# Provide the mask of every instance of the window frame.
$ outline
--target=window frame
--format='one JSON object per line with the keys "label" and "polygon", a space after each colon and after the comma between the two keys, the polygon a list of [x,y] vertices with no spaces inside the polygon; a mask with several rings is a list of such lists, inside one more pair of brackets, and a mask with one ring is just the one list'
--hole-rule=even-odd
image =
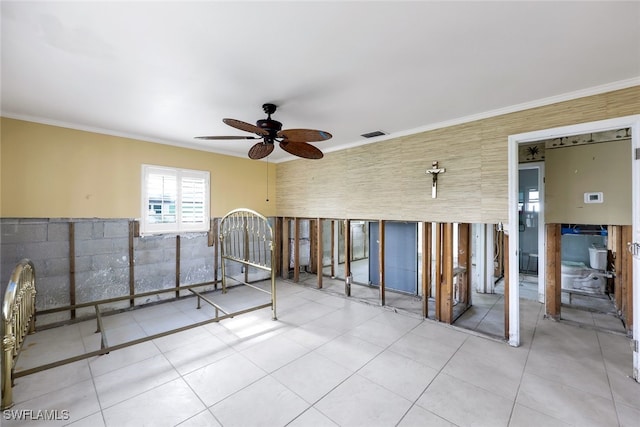
{"label": "window frame", "polygon": [[[140,230],[140,235],[169,234],[177,234],[187,232],[205,232],[209,230],[210,226],[210,172],[206,171],[147,164],[142,164],[141,171],[141,207]],[[174,176],[176,180],[176,192],[175,209],[176,221],[171,223],[158,223],[150,222],[148,214],[149,208],[148,179],[151,174],[158,174],[166,176]],[[182,204],[183,200],[182,193],[183,187],[182,183],[184,178],[204,179],[204,209],[202,222],[183,222],[182,215]]]}

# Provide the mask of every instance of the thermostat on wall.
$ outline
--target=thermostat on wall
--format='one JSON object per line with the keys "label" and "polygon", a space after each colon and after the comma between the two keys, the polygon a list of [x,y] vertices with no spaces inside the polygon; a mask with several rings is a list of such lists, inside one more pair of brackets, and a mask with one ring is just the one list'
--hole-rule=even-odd
{"label": "thermostat on wall", "polygon": [[603,193],[601,192],[585,192],[584,195],[584,203],[603,203]]}

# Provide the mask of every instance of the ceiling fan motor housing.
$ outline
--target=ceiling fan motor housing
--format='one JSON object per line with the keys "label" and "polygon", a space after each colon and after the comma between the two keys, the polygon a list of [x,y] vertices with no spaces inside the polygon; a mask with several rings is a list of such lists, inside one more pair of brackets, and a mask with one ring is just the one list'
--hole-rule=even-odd
{"label": "ceiling fan motor housing", "polygon": [[278,132],[282,129],[282,123],[278,121],[270,119],[264,119],[256,121],[256,126],[269,132],[269,135],[264,138],[269,140],[267,142],[273,143],[276,137]]}

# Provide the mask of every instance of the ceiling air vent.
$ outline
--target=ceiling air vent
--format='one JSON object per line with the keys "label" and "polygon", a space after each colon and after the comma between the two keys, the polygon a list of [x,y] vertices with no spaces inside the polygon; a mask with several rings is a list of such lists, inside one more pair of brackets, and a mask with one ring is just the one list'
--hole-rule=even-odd
{"label": "ceiling air vent", "polygon": [[363,137],[367,138],[371,138],[379,136],[386,135],[384,132],[380,131],[375,131],[367,133],[360,135]]}

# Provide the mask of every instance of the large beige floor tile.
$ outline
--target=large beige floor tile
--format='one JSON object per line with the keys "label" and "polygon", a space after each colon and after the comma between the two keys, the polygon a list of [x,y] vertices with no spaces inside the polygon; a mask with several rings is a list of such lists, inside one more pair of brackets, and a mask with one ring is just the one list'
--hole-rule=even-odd
{"label": "large beige floor tile", "polygon": [[211,407],[210,410],[223,426],[228,427],[264,426],[269,427],[284,426],[304,412],[308,408],[308,404],[300,397],[271,377],[265,377]]}
{"label": "large beige floor tile", "polygon": [[145,360],[124,367],[93,378],[101,406],[103,409],[161,385],[175,379],[179,376],[178,373],[171,365],[164,356],[160,354]]}
{"label": "large beige floor tile", "polygon": [[513,401],[491,392],[446,374],[440,374],[416,402],[416,404],[453,423],[462,426],[476,425],[497,427],[508,425],[509,418],[513,405]]}
{"label": "large beige floor tile", "polygon": [[284,366],[302,356],[311,350],[282,335],[278,335],[242,351],[242,354],[258,366],[268,372],[272,372]]}
{"label": "large beige floor tile", "polygon": [[264,377],[267,373],[262,369],[257,366],[241,354],[236,353],[228,356],[214,363],[209,364],[184,376],[184,379],[206,405],[210,406],[216,403],[260,379]]}
{"label": "large beige floor tile", "polygon": [[342,335],[316,349],[315,351],[354,372],[359,369],[383,351],[383,347],[381,347],[351,335]]}
{"label": "large beige floor tile", "polygon": [[174,426],[205,410],[205,406],[186,383],[181,379],[177,379],[105,409],[103,411],[107,427],[169,426]]}
{"label": "large beige floor tile", "polygon": [[517,399],[517,403],[537,411],[571,424],[583,426],[591,425],[596,426],[614,426],[618,424],[614,406],[611,400],[578,389],[525,372]]}
{"label": "large beige floor tile", "polygon": [[395,393],[411,401],[415,401],[422,393],[433,379],[438,374],[437,370],[415,361],[392,351],[384,351],[357,372],[358,374]]}
{"label": "large beige floor tile", "polygon": [[513,411],[509,425],[509,427],[569,427],[573,424],[570,424],[548,415],[519,404],[516,404]]}
{"label": "large beige floor tile", "polygon": [[307,354],[275,371],[272,376],[311,404],[314,403],[337,386],[351,375],[352,371],[321,355],[315,352]]}
{"label": "large beige floor tile", "polygon": [[[60,426],[74,422],[100,411],[98,400],[92,380],[85,380],[24,402],[19,403],[12,407],[10,411],[21,413],[27,416],[33,411],[36,415],[38,411],[50,411],[49,413],[54,415],[54,420],[43,423],[49,426]],[[27,419],[7,421],[4,417],[2,423],[3,426],[29,425],[39,425],[44,422],[36,420],[31,421]],[[3,417],[6,415],[3,411]]]}
{"label": "large beige floor tile", "polygon": [[316,404],[315,408],[339,425],[344,426],[392,426],[397,424],[410,407],[411,402],[363,377],[356,374],[340,385]]}
{"label": "large beige floor tile", "polygon": [[397,426],[401,427],[456,427],[456,425],[415,404],[403,418]]}

